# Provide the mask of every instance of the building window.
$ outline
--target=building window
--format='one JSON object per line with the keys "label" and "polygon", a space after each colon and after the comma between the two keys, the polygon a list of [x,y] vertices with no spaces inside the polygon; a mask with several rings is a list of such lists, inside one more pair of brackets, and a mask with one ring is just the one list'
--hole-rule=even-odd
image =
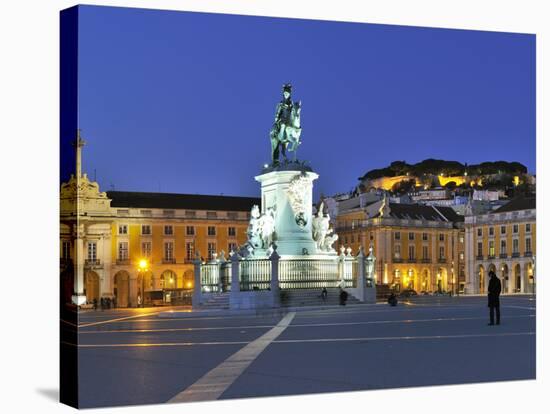
{"label": "building window", "polygon": [[209,244],[208,242],[208,260],[212,260],[216,251],[216,243],[214,243],[210,242]]}
{"label": "building window", "polygon": [[494,227],[489,227],[489,236],[493,236],[494,234]]}
{"label": "building window", "polygon": [[490,257],[494,257],[495,255],[495,249],[494,242],[495,241],[491,240],[489,242],[489,255]]}
{"label": "building window", "polygon": [[213,219],[217,218],[217,212],[213,212],[209,211],[207,213],[207,218],[209,219]]}
{"label": "building window", "polygon": [[207,232],[208,236],[215,236],[216,234],[216,230],[215,226],[208,226],[208,228]]}
{"label": "building window", "polygon": [[422,233],[422,239],[423,241],[427,241],[428,239],[428,233]]}
{"label": "building window", "polygon": [[396,259],[400,259],[401,257],[401,247],[398,243],[394,248],[394,258]]}
{"label": "building window", "polygon": [[414,240],[415,238],[415,234],[413,232],[409,232],[408,237],[409,240]]}
{"label": "building window", "polygon": [[445,235],[442,233],[440,233],[439,236],[439,241],[444,241],[445,239]]}
{"label": "building window", "polygon": [[502,235],[506,234],[506,226],[501,226],[500,228],[500,232]]}
{"label": "building window", "polygon": [[500,249],[500,254],[503,255],[507,253],[506,250],[506,240],[501,240]]}
{"label": "building window", "polygon": [[513,253],[519,253],[519,240],[517,239],[513,239]]}
{"label": "building window", "polygon": [[414,246],[410,246],[408,247],[409,253],[409,260],[414,260],[415,258],[415,248]]}
{"label": "building window", "polygon": [[163,215],[166,217],[174,217],[175,215],[175,211],[173,210],[163,210]]}
{"label": "building window", "polygon": [[483,255],[483,244],[482,242],[478,242],[477,245],[477,255],[478,257],[482,257]]}
{"label": "building window", "polygon": [[483,232],[482,228],[478,228],[477,231],[477,235],[478,237],[482,237],[483,233]]}
{"label": "building window", "polygon": [[228,245],[228,252],[236,252],[238,248],[237,243],[231,242],[229,242]]}
{"label": "building window", "polygon": [[150,258],[151,256],[151,242],[142,242],[141,246],[142,248],[142,257],[146,258]]}
{"label": "building window", "polygon": [[423,246],[422,249],[422,257],[424,260],[428,260],[429,256],[429,253],[428,246]]}
{"label": "building window", "polygon": [[532,224],[528,223],[525,225],[525,229],[526,233],[530,233],[531,231],[531,225]]}
{"label": "building window", "polygon": [[395,232],[394,235],[395,240],[400,240],[400,232]]}
{"label": "building window", "polygon": [[144,216],[151,217],[152,215],[152,210],[140,210],[140,214]]}
{"label": "building window", "polygon": [[151,226],[149,225],[142,225],[142,235],[151,235]]}
{"label": "building window", "polygon": [[95,261],[97,258],[97,243],[95,242],[88,242],[87,247],[87,259],[91,261]]}
{"label": "building window", "polygon": [[173,235],[173,226],[171,225],[165,225],[164,228],[164,235]]}
{"label": "building window", "polygon": [[119,242],[118,245],[118,259],[121,260],[128,260],[128,242]]}
{"label": "building window", "polygon": [[514,224],[513,227],[513,233],[518,233],[518,224]]}
{"label": "building window", "polygon": [[235,237],[236,235],[236,228],[234,227],[228,227],[228,236],[231,237]]}
{"label": "building window", "polygon": [[372,242],[374,239],[374,234],[372,233],[370,233],[369,238]]}
{"label": "building window", "polygon": [[464,259],[464,252],[460,252],[459,255],[459,260],[463,261]]}
{"label": "building window", "polygon": [[119,225],[118,228],[118,234],[120,235],[124,235],[128,234],[128,226],[126,225]]}
{"label": "building window", "polygon": [[193,260],[194,258],[194,243],[192,242],[187,242],[186,245],[186,259],[189,260]]}
{"label": "building window", "polygon": [[190,218],[195,218],[196,216],[196,211],[186,210],[185,213],[185,217]]}
{"label": "building window", "polygon": [[459,243],[463,244],[464,242],[464,238],[465,237],[461,236],[459,238]]}
{"label": "building window", "polygon": [[238,213],[236,212],[227,212],[227,215],[228,219],[235,220],[239,219],[238,218]]}
{"label": "building window", "polygon": [[173,242],[165,242],[164,245],[164,259],[167,260],[173,260]]}
{"label": "building window", "polygon": [[186,226],[186,235],[190,236],[194,236],[195,234],[195,230],[194,226]]}
{"label": "building window", "polygon": [[445,250],[444,246],[440,246],[439,249],[439,258],[440,260],[444,260],[445,258]]}
{"label": "building window", "polygon": [[531,253],[532,252],[531,247],[531,239],[530,237],[525,239],[525,251],[529,253]]}
{"label": "building window", "polygon": [[70,259],[71,256],[70,251],[70,241],[63,241],[62,244],[62,258],[66,259]]}

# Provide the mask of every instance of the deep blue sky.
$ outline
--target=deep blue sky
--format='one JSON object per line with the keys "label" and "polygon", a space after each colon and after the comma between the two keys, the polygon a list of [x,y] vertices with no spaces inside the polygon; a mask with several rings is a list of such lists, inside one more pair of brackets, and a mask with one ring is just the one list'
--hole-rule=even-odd
{"label": "deep blue sky", "polygon": [[471,163],[496,160],[519,161],[535,173],[535,35],[300,20],[85,6],[80,8],[79,69],[79,125],[88,144],[84,153],[84,169],[93,178],[95,169],[101,189],[151,191],[258,196],[259,186],[252,178],[270,158],[269,132],[284,81],[294,83],[293,100],[302,100],[302,143],[297,157],[308,160],[320,176],[315,187],[315,196],[347,191],[357,184],[357,178],[370,169],[383,167],[396,159],[414,163],[426,158],[439,158]]}

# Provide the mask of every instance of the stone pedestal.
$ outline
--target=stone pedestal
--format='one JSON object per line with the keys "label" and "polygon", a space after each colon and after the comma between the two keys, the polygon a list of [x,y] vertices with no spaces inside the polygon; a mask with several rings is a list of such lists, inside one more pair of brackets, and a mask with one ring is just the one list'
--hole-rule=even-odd
{"label": "stone pedestal", "polygon": [[277,251],[281,257],[289,256],[313,255],[317,253],[316,245],[312,237],[312,193],[313,181],[318,178],[317,174],[307,169],[298,166],[294,169],[284,170],[276,169],[268,170],[255,178],[261,185],[261,210],[262,214],[271,208],[275,210],[275,229],[274,241],[277,246]]}

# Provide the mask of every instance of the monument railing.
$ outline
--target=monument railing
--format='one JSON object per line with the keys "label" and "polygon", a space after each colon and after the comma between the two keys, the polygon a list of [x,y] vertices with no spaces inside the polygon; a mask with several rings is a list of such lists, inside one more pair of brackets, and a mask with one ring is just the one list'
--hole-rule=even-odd
{"label": "monument railing", "polygon": [[[234,256],[230,261],[220,260],[214,260],[210,262],[196,262],[201,293],[220,293],[230,291],[266,291],[277,287],[281,289],[300,289],[345,288],[358,288],[358,279],[360,271],[359,257],[343,254],[337,257],[321,258],[278,259],[274,262],[272,258],[248,259]],[[238,286],[231,285],[238,282]]]}
{"label": "monument railing", "polygon": [[202,292],[220,292],[220,267],[219,263],[213,262],[208,263],[202,263],[200,266],[200,286]]}
{"label": "monument railing", "polygon": [[269,290],[271,285],[272,272],[271,261],[270,259],[262,259],[248,260],[246,259],[239,262],[239,281],[241,291],[265,290]]}
{"label": "monument railing", "polygon": [[220,263],[220,279],[218,283],[219,283],[220,289],[218,289],[222,292],[226,292],[231,290],[232,269],[231,262],[227,261]]}
{"label": "monument railing", "polygon": [[293,259],[289,260],[279,260],[279,287],[282,289],[309,289],[334,288],[339,286],[341,281],[340,266],[339,262],[334,259],[330,260],[308,259]]}

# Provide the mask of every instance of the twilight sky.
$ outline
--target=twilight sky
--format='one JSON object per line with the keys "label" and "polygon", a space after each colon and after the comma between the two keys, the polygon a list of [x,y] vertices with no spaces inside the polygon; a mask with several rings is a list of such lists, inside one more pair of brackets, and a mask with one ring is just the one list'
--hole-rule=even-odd
{"label": "twilight sky", "polygon": [[535,35],[518,34],[255,17],[88,6],[79,7],[79,126],[88,144],[84,149],[83,168],[93,178],[95,173],[102,190],[118,190],[259,196],[259,184],[252,179],[270,159],[269,133],[283,82],[293,82],[293,100],[302,100],[302,143],[297,158],[308,160],[320,177],[315,184],[315,197],[351,190],[360,176],[370,169],[383,167],[396,159],[413,163],[431,157],[471,163],[500,160],[521,162],[535,173]]}

